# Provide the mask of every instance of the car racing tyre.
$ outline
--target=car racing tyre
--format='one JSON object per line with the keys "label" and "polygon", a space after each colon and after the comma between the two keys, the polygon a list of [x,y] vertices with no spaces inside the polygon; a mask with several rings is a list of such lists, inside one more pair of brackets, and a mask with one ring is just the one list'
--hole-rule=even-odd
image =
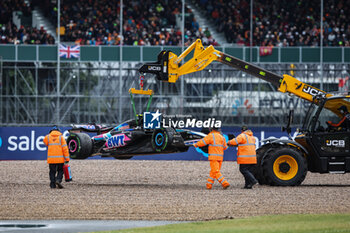
{"label": "car racing tyre", "polygon": [[71,133],[68,138],[67,140],[67,144],[70,156],[70,158],[75,159],[85,159],[91,155],[92,151],[92,143],[91,139],[89,135],[85,133]]}
{"label": "car racing tyre", "polygon": [[307,163],[301,152],[295,148],[291,147],[275,147],[269,149],[266,154],[262,162],[262,166],[264,178],[267,184],[271,185],[280,186],[296,186],[301,184],[304,180],[306,176],[307,170]]}
{"label": "car racing tyre", "polygon": [[171,128],[167,128],[163,129],[157,129],[153,132],[152,137],[152,148],[157,152],[161,152],[165,150],[169,144],[171,144],[174,133],[175,135],[175,130]]}
{"label": "car racing tyre", "polygon": [[264,177],[263,172],[262,164],[262,160],[265,154],[265,152],[270,148],[267,146],[261,146],[256,152],[257,159],[257,163],[252,172],[253,172],[254,177],[257,179],[260,185],[264,185],[267,184],[267,183]]}

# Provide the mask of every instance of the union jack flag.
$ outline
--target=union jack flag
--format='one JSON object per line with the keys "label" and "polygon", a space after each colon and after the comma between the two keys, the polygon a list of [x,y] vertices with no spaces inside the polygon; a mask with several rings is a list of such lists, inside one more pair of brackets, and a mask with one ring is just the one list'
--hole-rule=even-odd
{"label": "union jack flag", "polygon": [[63,44],[60,44],[59,52],[59,56],[63,58],[68,58],[66,59],[75,58],[79,58],[80,54],[80,46],[78,45],[71,46],[67,46]]}

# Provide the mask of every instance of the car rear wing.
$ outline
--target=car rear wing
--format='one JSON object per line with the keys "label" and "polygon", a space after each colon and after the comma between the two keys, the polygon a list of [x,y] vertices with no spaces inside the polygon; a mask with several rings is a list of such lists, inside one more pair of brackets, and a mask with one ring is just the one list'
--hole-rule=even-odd
{"label": "car rear wing", "polygon": [[104,132],[108,132],[114,128],[115,127],[110,127],[105,125],[87,124],[81,124],[77,125],[73,124],[71,125],[72,129],[70,129],[67,131],[74,133],[84,132],[91,133],[95,133],[100,134]]}

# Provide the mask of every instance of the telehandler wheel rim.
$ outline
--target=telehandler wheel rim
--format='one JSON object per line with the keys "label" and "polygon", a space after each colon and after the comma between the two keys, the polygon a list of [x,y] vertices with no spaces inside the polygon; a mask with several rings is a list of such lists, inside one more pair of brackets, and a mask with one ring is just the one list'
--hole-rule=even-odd
{"label": "telehandler wheel rim", "polygon": [[277,177],[278,178],[282,180],[290,180],[294,178],[297,174],[298,170],[298,164],[296,160],[291,156],[289,155],[281,155],[283,156],[279,156],[275,161],[273,165],[273,169],[274,173]]}

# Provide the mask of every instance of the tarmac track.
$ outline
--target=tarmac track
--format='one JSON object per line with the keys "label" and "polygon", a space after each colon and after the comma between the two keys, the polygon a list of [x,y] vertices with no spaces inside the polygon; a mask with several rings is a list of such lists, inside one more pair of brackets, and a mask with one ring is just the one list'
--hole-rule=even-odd
{"label": "tarmac track", "polygon": [[81,220],[77,221],[73,220],[20,220],[12,221],[7,220],[5,221],[0,221],[0,232],[6,233],[10,232],[14,232],[37,233],[69,233],[82,232],[103,231],[120,230],[129,228],[146,227],[158,226],[162,225],[179,223],[172,221],[123,221],[107,220],[109,221],[101,220]]}

